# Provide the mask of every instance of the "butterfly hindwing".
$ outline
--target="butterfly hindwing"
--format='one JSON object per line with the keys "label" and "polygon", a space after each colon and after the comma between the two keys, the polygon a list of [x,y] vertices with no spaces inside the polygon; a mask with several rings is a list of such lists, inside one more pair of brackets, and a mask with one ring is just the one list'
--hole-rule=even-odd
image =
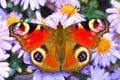
{"label": "butterfly hindwing", "polygon": [[80,45],[75,43],[75,42],[70,40],[69,38],[65,45],[65,52],[64,56],[65,54],[64,61],[62,66],[62,70],[65,71],[70,72],[74,71],[79,72],[81,68],[82,68],[89,63],[90,58],[90,54],[87,48],[84,47]]}

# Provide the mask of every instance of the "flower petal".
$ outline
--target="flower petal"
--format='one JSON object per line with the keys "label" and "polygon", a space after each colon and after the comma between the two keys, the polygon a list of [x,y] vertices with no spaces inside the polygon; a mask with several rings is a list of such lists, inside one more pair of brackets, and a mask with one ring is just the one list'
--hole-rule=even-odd
{"label": "flower petal", "polygon": [[1,42],[0,40],[0,47],[6,50],[10,50],[12,47],[12,45],[7,42],[6,42],[2,40]]}

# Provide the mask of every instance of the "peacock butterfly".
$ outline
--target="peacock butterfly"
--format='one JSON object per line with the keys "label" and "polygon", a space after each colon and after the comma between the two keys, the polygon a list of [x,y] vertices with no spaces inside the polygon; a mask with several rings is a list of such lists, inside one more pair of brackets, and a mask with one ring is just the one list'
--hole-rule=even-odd
{"label": "peacock butterfly", "polygon": [[39,24],[22,22],[15,23],[11,25],[9,29],[10,31],[10,36],[15,37],[19,42],[22,46],[22,47],[25,51],[30,52],[30,57],[33,64],[38,67],[41,71],[46,72],[51,72],[68,71],[66,72],[79,71],[83,66],[87,65],[90,59],[90,54],[88,50],[89,49],[93,48],[98,44],[96,44],[103,32],[105,32],[107,27],[106,26],[106,22],[100,19],[93,19],[89,20],[77,23],[70,26],[66,28],[63,28],[62,24],[59,22],[56,29],[54,29],[48,26]]}

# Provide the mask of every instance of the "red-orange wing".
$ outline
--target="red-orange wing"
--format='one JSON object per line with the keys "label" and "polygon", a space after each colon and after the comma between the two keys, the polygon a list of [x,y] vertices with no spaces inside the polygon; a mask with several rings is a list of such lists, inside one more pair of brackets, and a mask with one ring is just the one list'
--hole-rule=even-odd
{"label": "red-orange wing", "polygon": [[91,48],[95,47],[96,43],[98,40],[101,32],[107,31],[106,30],[106,22],[102,21],[104,20],[98,19],[94,19],[86,21],[85,21],[69,26],[71,27],[66,28],[67,32],[68,30],[70,34],[70,37],[72,40],[80,45],[81,45],[87,48]]}
{"label": "red-orange wing", "polygon": [[23,49],[29,52],[30,52],[38,47],[42,45],[48,41],[50,37],[52,32],[54,32],[54,29],[51,28],[44,25],[37,24],[31,23],[26,23],[22,22],[24,23],[15,23],[10,26],[10,36],[12,36],[16,38],[20,43],[22,45]]}

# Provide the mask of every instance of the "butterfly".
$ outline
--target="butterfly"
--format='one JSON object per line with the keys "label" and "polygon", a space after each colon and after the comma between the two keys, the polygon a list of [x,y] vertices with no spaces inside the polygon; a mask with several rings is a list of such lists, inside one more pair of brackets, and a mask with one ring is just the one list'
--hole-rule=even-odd
{"label": "butterfly", "polygon": [[106,30],[107,26],[105,21],[100,19],[90,19],[92,20],[88,20],[77,23],[69,26],[70,27],[63,28],[63,25],[59,22],[56,29],[54,29],[50,27],[45,25],[32,23],[24,22],[13,23],[9,28],[10,32],[10,36],[15,37],[19,42],[24,50],[30,53],[30,58],[33,64],[41,70],[41,71],[46,72],[54,72],[65,71],[70,72],[77,71],[77,72],[82,68],[89,63],[90,57],[90,53],[88,49],[90,49],[95,48],[100,37]]}

